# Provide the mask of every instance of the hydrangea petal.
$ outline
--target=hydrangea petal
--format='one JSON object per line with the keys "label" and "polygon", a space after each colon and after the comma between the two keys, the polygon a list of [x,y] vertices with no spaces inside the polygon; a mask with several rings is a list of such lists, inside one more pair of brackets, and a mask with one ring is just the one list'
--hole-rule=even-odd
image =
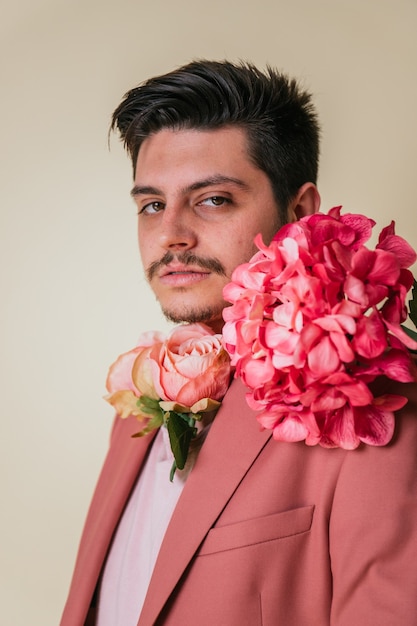
{"label": "hydrangea petal", "polygon": [[325,376],[339,368],[340,364],[340,360],[336,349],[328,336],[324,336],[316,346],[312,348],[307,357],[309,367],[312,373],[317,377]]}
{"label": "hydrangea petal", "polygon": [[393,253],[402,267],[406,268],[411,266],[416,261],[417,257],[416,252],[405,239],[395,234],[395,223],[393,220],[390,225],[386,227],[382,230],[376,247]]}
{"label": "hydrangea petal", "polygon": [[366,407],[359,407],[355,409],[355,423],[356,431],[361,441],[369,445],[381,446],[385,445],[391,440],[394,430],[394,416],[392,411],[381,409],[374,406],[368,406]]}

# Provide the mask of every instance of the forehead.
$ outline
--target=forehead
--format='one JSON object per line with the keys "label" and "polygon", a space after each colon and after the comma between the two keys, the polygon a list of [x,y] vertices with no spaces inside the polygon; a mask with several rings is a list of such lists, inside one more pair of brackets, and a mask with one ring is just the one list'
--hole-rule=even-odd
{"label": "forehead", "polygon": [[213,170],[213,168],[223,172],[239,167],[256,169],[250,160],[247,147],[247,138],[246,133],[243,129],[235,127],[227,127],[219,129],[207,130],[185,129],[180,130],[164,129],[152,134],[143,141],[139,151],[135,171],[135,180],[150,173],[163,172],[167,170],[180,172],[184,168],[191,172],[196,169],[200,175],[202,169]]}

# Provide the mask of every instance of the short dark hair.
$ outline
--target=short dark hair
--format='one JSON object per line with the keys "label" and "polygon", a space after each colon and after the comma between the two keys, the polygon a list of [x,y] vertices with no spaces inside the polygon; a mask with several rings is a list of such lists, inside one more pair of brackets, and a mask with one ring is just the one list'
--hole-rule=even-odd
{"label": "short dark hair", "polygon": [[250,63],[242,62],[236,64],[226,61],[214,61],[201,60],[192,62],[164,75],[152,78],[129,91],[113,114],[111,130],[118,130],[135,168],[140,147],[145,138],[163,129],[196,129],[207,130],[233,126],[242,128],[247,134],[249,155],[253,163],[268,175],[277,204],[284,218],[290,201],[304,182],[317,182],[320,132],[317,116],[310,93],[300,88],[296,81],[268,66],[264,73]]}

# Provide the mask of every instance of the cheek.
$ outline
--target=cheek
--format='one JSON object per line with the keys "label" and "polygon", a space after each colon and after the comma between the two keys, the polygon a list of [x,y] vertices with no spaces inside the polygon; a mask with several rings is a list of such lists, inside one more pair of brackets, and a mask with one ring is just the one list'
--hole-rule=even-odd
{"label": "cheek", "polygon": [[253,237],[242,237],[233,241],[233,247],[228,244],[225,248],[225,263],[228,276],[230,277],[234,269],[239,265],[248,262],[255,253],[258,250],[253,242]]}
{"label": "cheek", "polygon": [[263,240],[266,245],[270,244],[272,239],[277,232],[282,226],[282,222],[277,213],[277,210],[274,210],[273,214],[271,215],[269,220],[264,223],[263,228],[258,230],[262,233]]}
{"label": "cheek", "polygon": [[246,224],[246,228],[236,230],[234,234],[226,243],[224,247],[224,257],[227,263],[229,274],[240,264],[248,262],[258,250],[254,242],[256,235],[260,233],[265,244],[269,245],[273,237],[279,229],[280,225],[279,219],[275,211],[261,222],[258,221],[252,224]]}
{"label": "cheek", "polygon": [[151,259],[152,255],[152,245],[150,237],[146,237],[138,231],[138,241],[139,251],[142,262],[145,267]]}
{"label": "cheek", "polygon": [[281,222],[276,224],[266,229],[263,230],[265,231],[260,231],[262,236],[262,239],[265,245],[269,246],[273,238],[281,227],[282,226]]}

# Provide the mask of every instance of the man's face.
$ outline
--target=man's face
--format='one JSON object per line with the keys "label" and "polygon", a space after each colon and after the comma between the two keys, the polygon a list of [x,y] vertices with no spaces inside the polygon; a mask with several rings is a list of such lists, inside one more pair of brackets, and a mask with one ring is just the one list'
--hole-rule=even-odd
{"label": "man's face", "polygon": [[223,325],[222,310],[226,306],[221,292],[236,266],[249,260],[256,250],[252,240],[258,232],[262,234],[264,242],[268,244],[280,226],[277,207],[268,177],[251,162],[248,156],[244,131],[237,128],[223,128],[209,131],[191,130],[162,130],[147,138],[140,148],[132,194],[138,206],[138,229],[141,258],[150,284],[166,316],[174,322],[206,322],[218,333]]}

